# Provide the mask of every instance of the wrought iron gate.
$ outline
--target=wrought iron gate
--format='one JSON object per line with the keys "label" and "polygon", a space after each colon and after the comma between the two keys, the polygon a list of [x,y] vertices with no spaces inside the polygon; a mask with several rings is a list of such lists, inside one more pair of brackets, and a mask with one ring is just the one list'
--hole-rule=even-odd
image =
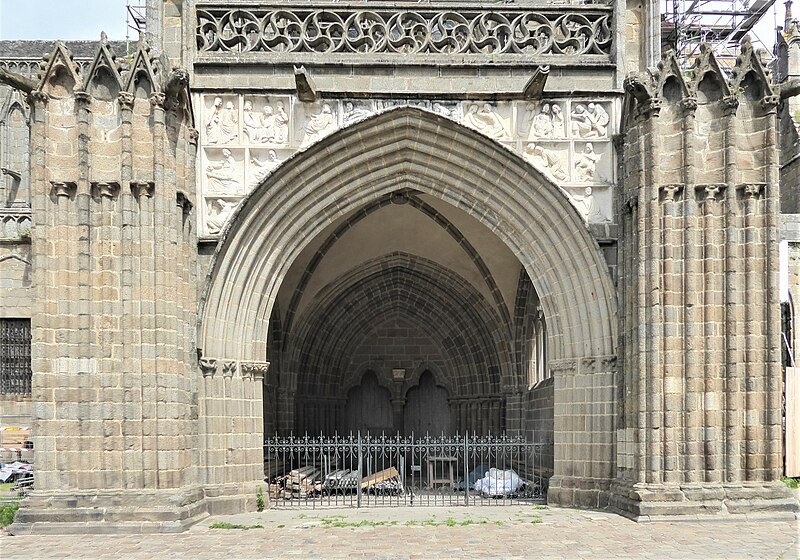
{"label": "wrought iron gate", "polygon": [[268,438],[265,444],[265,481],[271,507],[297,507],[301,508],[418,505],[426,506],[535,504],[544,502],[545,482],[540,471],[542,444],[529,442],[522,436],[476,436],[465,435],[415,438],[402,436],[359,434],[343,436],[293,436]]}

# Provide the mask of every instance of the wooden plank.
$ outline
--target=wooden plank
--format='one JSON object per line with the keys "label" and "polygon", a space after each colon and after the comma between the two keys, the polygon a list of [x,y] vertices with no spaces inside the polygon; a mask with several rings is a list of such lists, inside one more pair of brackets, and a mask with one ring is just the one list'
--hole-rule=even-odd
{"label": "wooden plank", "polygon": [[361,482],[362,489],[367,488],[378,483],[394,478],[399,478],[399,473],[395,467],[390,467],[367,477],[364,477]]}
{"label": "wooden plank", "polygon": [[800,476],[800,368],[796,367],[788,367],[786,370],[786,385],[785,389],[786,401],[786,476],[792,477],[796,477]]}

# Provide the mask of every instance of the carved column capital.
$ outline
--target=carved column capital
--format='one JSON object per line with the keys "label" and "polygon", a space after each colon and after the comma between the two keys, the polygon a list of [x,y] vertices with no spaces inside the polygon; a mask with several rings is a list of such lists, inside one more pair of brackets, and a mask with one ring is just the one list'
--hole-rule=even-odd
{"label": "carved column capital", "polygon": [[690,96],[682,99],[679,103],[679,107],[683,112],[685,117],[686,116],[694,113],[698,106],[697,98],[694,96]]}
{"label": "carved column capital", "polygon": [[677,196],[682,192],[684,188],[684,184],[669,184],[660,186],[661,196],[662,202],[674,202]]}
{"label": "carved column capital", "polygon": [[738,185],[738,188],[742,191],[745,198],[751,200],[756,199],[760,197],[766,185],[763,183],[748,183],[744,184]]}
{"label": "carved column capital", "polygon": [[121,108],[125,110],[132,110],[135,98],[134,94],[127,92],[120,92],[118,96],[118,102]]}
{"label": "carved column capital", "polygon": [[270,362],[242,361],[240,364],[241,373],[244,378],[252,380],[263,380],[269,371],[270,366]]}
{"label": "carved column capital", "polygon": [[222,363],[222,373],[223,377],[227,377],[230,378],[234,377],[238,368],[238,363],[235,361],[227,361]]}
{"label": "carved column capital", "polygon": [[46,93],[42,91],[32,91],[28,96],[30,100],[32,105],[37,106],[46,106],[49,100],[50,96]]}
{"label": "carved column capital", "polygon": [[191,202],[184,192],[176,192],[176,205],[181,208],[184,213],[188,213],[192,210],[193,206],[192,202]]}
{"label": "carved column capital", "polygon": [[725,184],[718,183],[716,184],[704,184],[696,185],[696,189],[701,192],[704,200],[708,202],[714,202],[717,200],[718,194],[724,190],[726,186]]}
{"label": "carved column capital", "polygon": [[77,189],[77,185],[73,182],[65,182],[51,181],[52,186],[51,191],[57,198],[69,198],[73,197]]}
{"label": "carved column capital", "polygon": [[659,116],[662,105],[662,100],[659,98],[650,98],[640,106],[640,112],[644,118],[648,118],[653,117],[657,118]]}
{"label": "carved column capital", "polygon": [[91,103],[92,98],[90,94],[84,91],[76,91],[74,94],[74,98],[77,106],[83,106],[83,109]]}
{"label": "carved column capital", "polygon": [[204,378],[205,377],[213,377],[217,370],[217,360],[212,358],[204,358],[199,359],[198,363]]}
{"label": "carved column capital", "polygon": [[770,95],[763,98],[760,103],[761,107],[768,113],[776,111],[780,101],[780,97],[777,95]]}
{"label": "carved column capital", "polygon": [[154,193],[154,183],[145,181],[132,181],[130,184],[133,195],[137,198],[149,198],[153,197]]}
{"label": "carved column capital", "polygon": [[737,97],[733,95],[729,95],[722,98],[721,102],[722,104],[723,114],[726,116],[730,116],[734,115],[739,105],[739,101]]}
{"label": "carved column capital", "polygon": [[93,182],[92,185],[93,194],[97,197],[112,199],[116,199],[119,191],[119,184],[115,182]]}
{"label": "carved column capital", "polygon": [[154,108],[157,107],[163,109],[165,108],[165,103],[166,97],[164,93],[158,92],[152,92],[149,98],[150,103]]}

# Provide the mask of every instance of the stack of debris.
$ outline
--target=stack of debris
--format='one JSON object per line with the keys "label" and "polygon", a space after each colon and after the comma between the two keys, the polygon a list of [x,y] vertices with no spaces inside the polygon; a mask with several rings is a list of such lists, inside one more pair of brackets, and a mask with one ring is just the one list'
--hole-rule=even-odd
{"label": "stack of debris", "polygon": [[366,477],[361,480],[362,490],[378,495],[400,495],[405,492],[402,479],[394,466]]}
{"label": "stack of debris", "polygon": [[328,494],[337,493],[344,493],[355,492],[360,481],[360,475],[358,471],[354,470],[337,470],[326,475],[322,488],[324,492]]}
{"label": "stack of debris", "polygon": [[276,477],[275,482],[270,484],[270,497],[274,499],[282,498],[291,499],[302,499],[310,497],[315,494],[321,492],[322,488],[322,483],[320,477],[322,473],[321,469],[312,465],[293,469],[286,475]]}

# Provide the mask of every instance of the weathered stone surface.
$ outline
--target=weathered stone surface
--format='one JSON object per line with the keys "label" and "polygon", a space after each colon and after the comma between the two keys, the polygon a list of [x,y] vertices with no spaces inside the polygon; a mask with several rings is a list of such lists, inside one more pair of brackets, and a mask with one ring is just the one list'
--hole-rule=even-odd
{"label": "weathered stone surface", "polygon": [[[510,7],[446,7],[472,23],[456,49],[428,28],[408,38],[405,53],[390,41],[348,52],[363,27],[322,40],[241,27],[247,21],[268,21],[274,10],[267,5],[245,10],[225,25],[228,4],[153,3],[148,30],[154,49],[141,42],[124,64],[104,38],[89,51],[57,42],[38,70],[27,52],[42,46],[0,44],[20,54],[2,67],[39,80],[30,96],[0,90],[0,207],[0,317],[31,317],[34,335],[32,396],[0,399],[3,408],[34,418],[37,485],[12,527],[13,532],[179,531],[205,515],[251,511],[264,475],[264,434],[345,430],[355,424],[347,403],[372,378],[386,399],[384,427],[408,431],[411,403],[424,385],[443,397],[436,425],[457,432],[529,434],[545,448],[536,469],[549,477],[550,504],[613,509],[641,520],[735,514],[789,515],[798,505],[777,481],[781,471],[780,355],[776,249],[780,231],[790,242],[790,292],[800,284],[794,221],[779,228],[780,207],[792,209],[798,180],[793,101],[777,109],[778,93],[748,43],[729,79],[705,50],[690,81],[667,55],[654,79],[633,76],[620,96],[624,63],[640,69],[653,64],[653,34],[635,6],[622,18],[609,6],[538,7],[526,0]],[[521,44],[532,27],[553,27],[563,13],[600,24],[579,45]],[[536,25],[485,44],[483,16],[516,22],[544,9]],[[525,99],[524,86],[543,63],[552,65],[542,99]],[[314,102],[302,103],[295,92],[295,63],[314,79]],[[325,17],[366,17],[363,7],[345,2]],[[404,7],[391,7],[363,25],[378,28]],[[419,17],[433,27],[442,7],[435,3]],[[317,16],[306,6],[287,6],[300,21]],[[276,48],[272,40],[299,40],[291,53]]]}

